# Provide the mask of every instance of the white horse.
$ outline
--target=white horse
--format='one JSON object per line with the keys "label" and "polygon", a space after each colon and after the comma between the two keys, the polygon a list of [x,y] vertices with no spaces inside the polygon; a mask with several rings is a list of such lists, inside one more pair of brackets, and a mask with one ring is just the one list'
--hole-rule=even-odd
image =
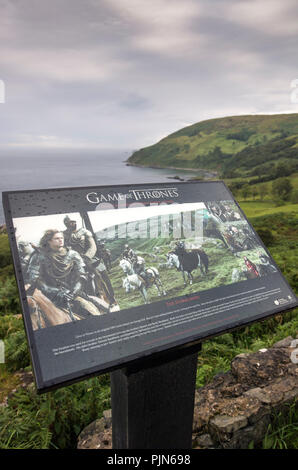
{"label": "white horse", "polygon": [[167,254],[167,264],[166,262],[168,268],[174,267],[178,270],[180,270],[180,262],[178,257],[179,256],[174,253],[171,252]]}
{"label": "white horse", "polygon": [[147,304],[148,302],[148,298],[147,291],[145,287],[145,282],[136,274],[130,274],[132,275],[127,275],[127,277],[123,279],[123,288],[125,289],[126,293],[133,291],[137,288],[141,293],[144,300],[144,303]]}
{"label": "white horse", "polygon": [[[184,284],[185,287],[186,285],[185,274],[185,270],[184,272],[180,263],[178,255],[174,253],[171,252],[167,254],[167,265],[169,268],[173,267],[177,269],[177,271],[181,271],[182,273]],[[192,274],[187,272],[188,277],[190,285],[192,285],[193,281]]]}
{"label": "white horse", "polygon": [[[148,303],[148,296],[146,288],[146,284],[144,279],[134,271],[132,264],[128,259],[122,259],[119,264],[122,269],[126,275],[126,277],[123,281],[123,286],[127,293],[137,288],[141,293],[144,299],[145,303]],[[158,269],[154,267],[151,267],[144,270],[147,276],[148,283],[155,286],[157,290],[159,296],[166,295],[166,291],[164,290],[163,285],[161,281]],[[138,257],[138,262],[144,262],[143,258]]]}

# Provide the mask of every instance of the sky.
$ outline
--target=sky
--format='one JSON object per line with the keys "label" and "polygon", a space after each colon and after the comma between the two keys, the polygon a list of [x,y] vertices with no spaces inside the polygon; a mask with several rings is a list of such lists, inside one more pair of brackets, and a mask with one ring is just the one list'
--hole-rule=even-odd
{"label": "sky", "polygon": [[[128,211],[127,208],[114,208],[110,210],[105,209],[104,218],[101,213],[102,208],[101,206],[106,204],[99,204],[96,210],[88,213],[94,231],[98,232],[117,225],[131,223],[133,227],[135,221],[136,222],[142,220],[146,221],[150,218],[154,218],[158,216],[164,216],[163,223],[165,223],[171,215],[176,215],[178,216],[177,220],[183,221],[181,218],[181,212],[188,212],[188,216],[190,217],[190,212],[205,208],[205,204],[201,202],[196,203],[158,204],[160,205],[155,204],[148,207],[141,203],[131,203]],[[198,213],[196,229],[202,229],[201,224],[202,217]],[[186,223],[189,222],[186,215]],[[112,206],[112,203],[107,205]]]}
{"label": "sky", "polygon": [[[67,229],[63,221],[66,215],[70,216],[70,212],[66,214],[58,214],[42,216],[26,217],[13,218],[13,223],[16,230],[17,241],[29,241],[33,244],[38,245],[42,236],[43,236],[45,231],[49,229],[55,229],[63,231]],[[81,217],[79,213],[71,213],[72,220],[76,220],[79,229],[82,225],[82,221]]]}
{"label": "sky", "polygon": [[[192,203],[163,205],[147,207],[144,213],[144,205],[140,203],[135,203],[129,210],[125,209],[109,210],[102,204],[94,211],[88,213],[94,232],[99,232],[108,228],[110,229],[120,224],[129,223],[131,228],[127,230],[131,237],[138,236],[138,226],[134,223],[152,217],[163,216],[163,222],[167,222],[167,216],[175,214],[180,216],[181,212],[185,212],[194,211],[205,208],[204,203]],[[25,217],[14,218],[13,223],[16,230],[18,241],[22,240],[29,241],[37,245],[46,230],[52,228],[63,231],[66,229],[65,225],[63,221],[66,215],[70,216],[72,220],[76,220],[78,228],[82,227],[82,221],[80,213],[66,213],[64,214],[55,214],[43,216]],[[200,233],[202,229],[201,216],[199,215],[196,221],[196,237],[200,236]],[[105,218],[102,217],[101,210],[105,210]],[[152,237],[157,236],[152,228]],[[186,223],[190,220],[185,216]],[[111,230],[110,237],[114,233]],[[123,233],[123,237],[127,235]]]}
{"label": "sky", "polygon": [[172,132],[201,120],[231,115],[298,112],[298,103],[291,102],[291,83],[298,78],[297,58],[298,48],[298,4],[296,0],[151,0],[0,0],[0,151],[9,148],[100,148],[137,149],[153,144]]}

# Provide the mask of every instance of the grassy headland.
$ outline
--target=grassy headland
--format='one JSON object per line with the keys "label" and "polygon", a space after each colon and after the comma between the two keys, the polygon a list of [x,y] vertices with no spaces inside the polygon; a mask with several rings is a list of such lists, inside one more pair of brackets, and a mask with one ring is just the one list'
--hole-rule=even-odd
{"label": "grassy headland", "polygon": [[134,152],[128,160],[128,164],[162,168],[185,168],[215,170],[223,177],[242,177],[268,175],[286,176],[298,170],[297,152],[298,148],[298,114],[283,114],[277,115],[234,116],[203,121],[181,129],[164,138],[160,142]]}

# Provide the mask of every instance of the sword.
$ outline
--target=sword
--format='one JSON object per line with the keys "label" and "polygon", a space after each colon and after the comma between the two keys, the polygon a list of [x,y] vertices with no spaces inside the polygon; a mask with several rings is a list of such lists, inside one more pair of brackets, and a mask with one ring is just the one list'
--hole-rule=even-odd
{"label": "sword", "polygon": [[66,301],[67,305],[68,313],[72,321],[74,322],[77,320],[74,317],[71,307],[70,300],[67,299]]}

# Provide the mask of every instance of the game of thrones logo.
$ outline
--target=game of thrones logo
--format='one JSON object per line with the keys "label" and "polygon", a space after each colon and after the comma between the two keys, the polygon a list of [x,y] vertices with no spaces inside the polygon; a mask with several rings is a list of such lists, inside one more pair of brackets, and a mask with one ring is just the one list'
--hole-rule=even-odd
{"label": "game of thrones logo", "polygon": [[86,195],[86,198],[90,203],[95,204],[103,203],[116,202],[123,201],[126,199],[126,195],[119,193],[108,194],[106,195],[99,193],[95,192],[91,192]]}
{"label": "game of thrones logo", "polygon": [[179,197],[179,193],[177,188],[173,187],[168,188],[140,189],[135,189],[129,190],[127,194],[119,193],[114,193],[105,195],[100,193],[95,192],[91,192],[86,195],[86,199],[93,204],[116,202],[123,201],[127,199],[134,199],[135,201],[156,200],[164,200],[170,198],[175,198]]}
{"label": "game of thrones logo", "polygon": [[153,199],[177,198],[179,195],[177,188],[176,188],[170,187],[172,188],[166,188],[158,189],[160,188],[152,189],[148,189],[144,190],[138,189],[139,190],[132,189],[134,190],[129,190],[129,193],[132,193],[136,201],[142,200]]}

